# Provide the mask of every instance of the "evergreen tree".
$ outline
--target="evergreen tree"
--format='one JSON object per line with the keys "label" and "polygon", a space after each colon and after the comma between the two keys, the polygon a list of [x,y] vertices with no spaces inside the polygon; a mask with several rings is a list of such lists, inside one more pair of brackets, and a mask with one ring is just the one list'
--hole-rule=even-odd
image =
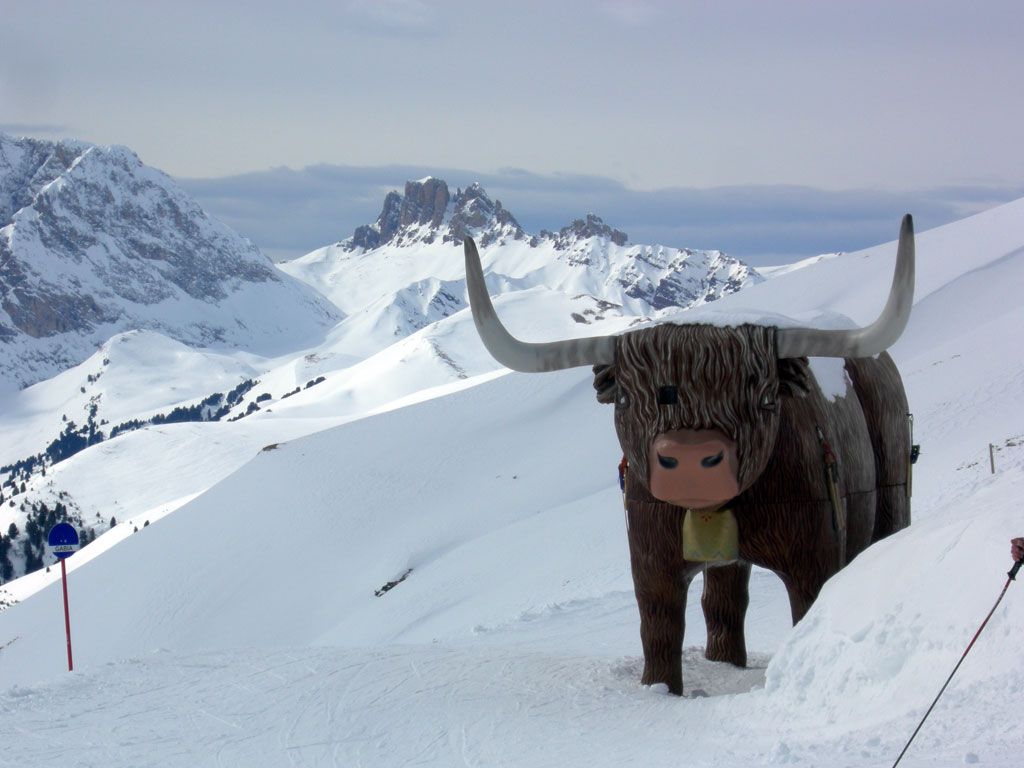
{"label": "evergreen tree", "polygon": [[11,544],[11,540],[6,537],[0,537],[0,580],[5,582],[11,579],[14,574],[14,570],[8,556]]}
{"label": "evergreen tree", "polygon": [[41,540],[41,533],[34,517],[30,516],[26,522],[26,544],[31,547],[37,539]]}
{"label": "evergreen tree", "polygon": [[43,565],[40,555],[35,550],[30,540],[27,539],[22,542],[22,550],[25,561],[25,574],[30,573],[41,568]]}

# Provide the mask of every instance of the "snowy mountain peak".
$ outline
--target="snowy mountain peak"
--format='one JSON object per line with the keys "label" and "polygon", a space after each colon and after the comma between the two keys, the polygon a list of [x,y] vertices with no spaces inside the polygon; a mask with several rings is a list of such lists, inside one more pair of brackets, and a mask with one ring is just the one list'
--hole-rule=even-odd
{"label": "snowy mountain peak", "polygon": [[627,234],[606,224],[601,217],[593,213],[588,213],[585,219],[576,219],[569,225],[560,229],[558,233],[553,233],[547,230],[541,230],[540,238],[552,240],[557,250],[564,250],[570,248],[575,242],[595,237],[604,238],[619,246],[625,246],[628,240]]}
{"label": "snowy mountain peak", "polygon": [[338,317],[334,308],[313,292],[280,272],[253,244],[207,214],[165,174],[147,166],[128,148],[98,146],[76,141],[46,142],[0,135],[0,384],[25,386],[85,360],[98,345],[116,333],[139,328],[154,329],[192,346],[228,346],[269,353],[320,337]]}

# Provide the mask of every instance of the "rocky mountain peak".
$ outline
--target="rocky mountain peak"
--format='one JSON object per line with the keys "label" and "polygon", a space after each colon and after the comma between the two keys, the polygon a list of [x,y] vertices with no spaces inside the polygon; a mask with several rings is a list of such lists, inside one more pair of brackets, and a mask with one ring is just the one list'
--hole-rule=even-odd
{"label": "rocky mountain peak", "polygon": [[386,195],[382,210],[375,223],[358,227],[351,238],[343,244],[349,251],[360,247],[367,251],[384,245],[405,245],[434,242],[439,237],[445,242],[461,243],[465,236],[474,236],[484,246],[502,238],[523,239],[526,235],[512,214],[504,208],[499,200],[492,200],[479,183],[474,183],[464,190],[458,187],[454,198],[445,180],[427,177],[417,181],[406,181],[404,195],[393,190]]}
{"label": "rocky mountain peak", "polygon": [[577,244],[592,238],[600,238],[619,247],[628,243],[628,234],[606,224],[600,216],[590,213],[555,232],[544,230],[532,237],[525,232],[511,212],[504,208],[500,200],[492,199],[480,183],[475,182],[464,189],[458,188],[453,196],[447,183],[441,179],[429,176],[417,181],[407,181],[403,193],[393,190],[386,195],[381,212],[373,224],[359,226],[350,238],[339,245],[347,251],[361,249],[368,251],[387,245],[401,246],[433,242],[439,238],[444,242],[459,244],[468,236],[473,237],[482,248],[495,243],[529,238],[530,246],[537,246],[546,241],[552,242],[557,250],[569,250]]}

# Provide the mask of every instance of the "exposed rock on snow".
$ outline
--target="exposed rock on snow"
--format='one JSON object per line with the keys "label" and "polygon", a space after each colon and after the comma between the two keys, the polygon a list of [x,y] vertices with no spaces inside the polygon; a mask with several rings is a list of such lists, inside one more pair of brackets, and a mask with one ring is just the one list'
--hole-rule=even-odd
{"label": "exposed rock on snow", "polygon": [[551,239],[555,244],[556,248],[563,249],[570,247],[574,241],[596,237],[606,238],[618,246],[624,246],[628,239],[627,234],[604,223],[601,217],[589,212],[585,219],[576,219],[569,225],[562,228],[557,234],[541,229],[541,237]]}

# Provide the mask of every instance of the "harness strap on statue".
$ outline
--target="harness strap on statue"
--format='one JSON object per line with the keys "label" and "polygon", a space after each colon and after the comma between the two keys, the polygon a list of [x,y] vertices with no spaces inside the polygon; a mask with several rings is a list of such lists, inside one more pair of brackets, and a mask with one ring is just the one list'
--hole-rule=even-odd
{"label": "harness strap on statue", "polygon": [[912,413],[907,413],[908,422],[910,453],[909,460],[907,464],[906,491],[907,498],[910,499],[912,495],[912,486],[913,466],[916,462],[920,451],[920,446],[914,445],[913,441],[914,437],[914,417]]}
{"label": "harness strap on statue", "polygon": [[618,476],[620,488],[622,495],[625,525],[628,539],[629,531],[629,513],[626,501],[626,475],[628,471],[628,460],[624,454],[618,466]]}
{"label": "harness strap on statue", "polygon": [[847,525],[846,513],[839,494],[837,462],[836,457],[820,426],[816,426],[817,435],[822,448],[826,484],[833,515],[833,529],[837,536],[845,537]]}

